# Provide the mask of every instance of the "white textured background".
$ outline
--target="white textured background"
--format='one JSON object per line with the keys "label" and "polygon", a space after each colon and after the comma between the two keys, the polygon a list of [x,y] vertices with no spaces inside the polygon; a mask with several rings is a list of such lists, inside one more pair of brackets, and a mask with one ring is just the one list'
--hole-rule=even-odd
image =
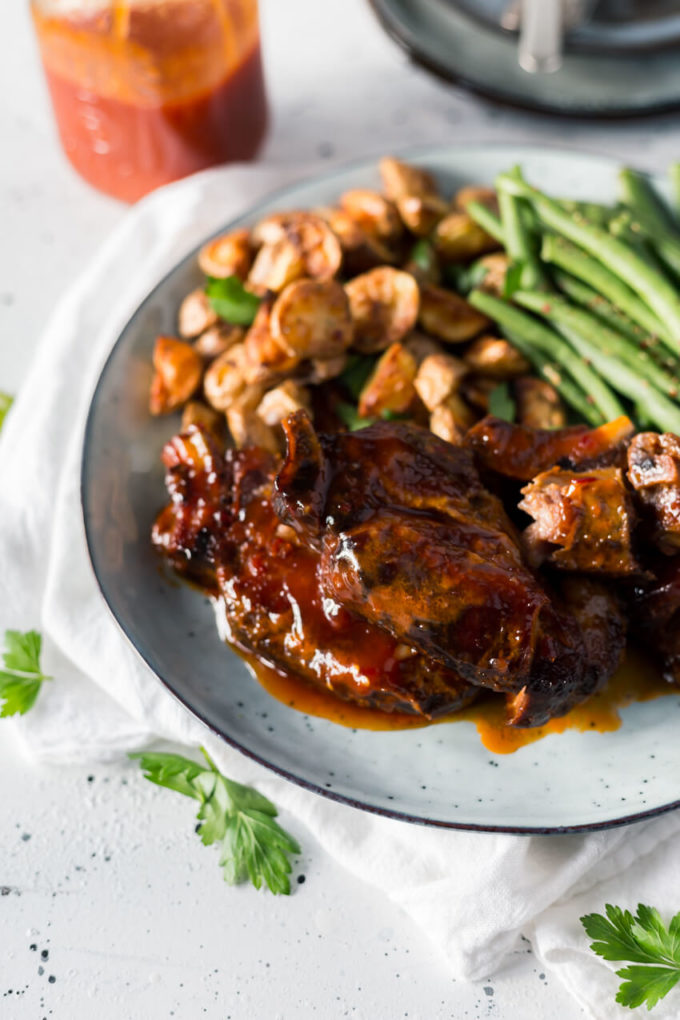
{"label": "white textured background", "polygon": [[[303,832],[304,854],[290,900],[224,886],[213,851],[202,847],[193,832],[193,804],[143,782],[132,766],[41,770],[25,759],[8,723],[0,724],[0,1020],[159,1020],[167,1017],[248,1020],[348,1017],[376,1020],[494,1017],[504,1020],[573,1020],[581,1015],[555,983],[544,977],[526,946],[500,975],[476,986],[452,981],[429,946],[398,911],[331,863]],[[672,117],[602,127],[505,112],[439,84],[413,67],[382,34],[363,0],[260,0],[273,123],[262,160],[318,165],[419,143],[494,140],[537,140],[595,150],[659,169],[680,155],[679,119]],[[59,150],[30,29],[26,0],[3,4],[0,66],[0,390],[16,391],[24,375],[38,336],[54,304],[122,216],[125,207],[90,190],[70,170]]]}

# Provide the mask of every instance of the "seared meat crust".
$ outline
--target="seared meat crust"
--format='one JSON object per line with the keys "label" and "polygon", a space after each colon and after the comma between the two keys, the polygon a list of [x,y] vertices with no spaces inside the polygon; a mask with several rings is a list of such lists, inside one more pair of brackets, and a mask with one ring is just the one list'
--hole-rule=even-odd
{"label": "seared meat crust", "polygon": [[[609,663],[589,663],[582,629],[577,617],[555,599],[523,561],[517,535],[499,500],[482,486],[469,450],[445,443],[424,429],[400,423],[379,423],[355,433],[317,437],[306,415],[299,413],[284,422],[289,452],[275,483],[274,507],[283,521],[295,529],[302,540],[320,550],[321,582],[324,591],[342,606],[415,647],[429,659],[455,670],[470,683],[522,696],[521,708],[513,706],[512,723],[536,726],[565,711],[604,682],[618,662],[620,648],[614,649]],[[591,625],[601,627],[599,617]]]}
{"label": "seared meat crust", "polygon": [[660,434],[649,432],[636,435],[632,440],[628,449],[628,479],[636,494],[644,519],[649,526],[652,540],[661,551],[669,555],[680,554],[680,438],[672,434]]}

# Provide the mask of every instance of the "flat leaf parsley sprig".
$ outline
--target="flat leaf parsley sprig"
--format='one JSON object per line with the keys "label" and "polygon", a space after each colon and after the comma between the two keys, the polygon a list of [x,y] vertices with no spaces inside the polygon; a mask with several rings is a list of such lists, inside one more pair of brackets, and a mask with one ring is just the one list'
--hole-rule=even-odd
{"label": "flat leaf parsley sprig", "polygon": [[289,877],[291,866],[287,855],[301,853],[299,845],[275,820],[278,811],[269,800],[252,788],[236,783],[221,774],[203,747],[200,748],[208,767],[180,755],[160,752],[143,752],[131,754],[131,758],[139,760],[146,779],[156,784],[194,798],[200,802],[198,832],[204,845],[221,844],[220,864],[224,871],[224,878],[231,885],[249,880],[258,890],[264,881],[272,893],[289,895],[290,891]]}
{"label": "flat leaf parsley sprig", "polygon": [[605,908],[607,917],[594,913],[580,918],[587,936],[595,940],[589,947],[598,955],[609,961],[626,961],[632,965],[616,971],[617,976],[624,979],[615,998],[621,1005],[633,1008],[645,1003],[650,1010],[674,987],[680,978],[680,913],[675,914],[667,929],[657,909],[639,903],[635,917],[627,910],[607,904]]}
{"label": "flat leaf parsley sprig", "polygon": [[0,669],[0,718],[28,712],[35,703],[43,682],[53,679],[43,673],[40,664],[41,636],[35,629],[24,633],[13,630],[7,630],[4,637],[5,649],[3,656],[4,669]]}

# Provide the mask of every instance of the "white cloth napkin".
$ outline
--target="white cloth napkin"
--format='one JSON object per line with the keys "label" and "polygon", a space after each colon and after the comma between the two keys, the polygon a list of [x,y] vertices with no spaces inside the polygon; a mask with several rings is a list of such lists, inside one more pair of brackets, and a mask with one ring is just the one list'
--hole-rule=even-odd
{"label": "white cloth napkin", "polygon": [[[79,471],[84,420],[96,378],[118,332],[145,293],[186,251],[292,172],[258,167],[213,170],[158,192],[132,209],[85,273],[55,309],[27,379],[0,436],[0,629],[38,627],[44,636],[44,667],[56,680],[46,685],[32,713],[16,722],[33,756],[47,762],[109,760],[159,737],[194,747],[203,742],[226,773],[243,782],[255,784],[284,811],[284,824],[304,840],[304,825],[342,865],[398,902],[441,951],[454,976],[485,980],[517,945],[521,934],[529,938],[540,961],[562,980],[590,1016],[600,1019],[627,1015],[613,1000],[617,981],[609,967],[591,955],[577,918],[585,912],[601,911],[606,900],[632,907],[640,900],[671,909],[680,888],[680,813],[670,814],[647,823],[591,835],[529,838],[431,830],[377,817],[327,801],[286,782],[219,742],[168,694],[124,639],[98,592],[86,552],[79,499]],[[677,993],[654,1011],[659,1020],[680,1014]]]}

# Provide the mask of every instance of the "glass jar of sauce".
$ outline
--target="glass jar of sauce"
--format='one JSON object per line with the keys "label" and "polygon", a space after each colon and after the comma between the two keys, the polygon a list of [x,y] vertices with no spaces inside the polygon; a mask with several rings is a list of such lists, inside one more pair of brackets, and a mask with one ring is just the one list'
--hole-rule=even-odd
{"label": "glass jar of sauce", "polygon": [[91,185],[120,199],[134,201],[158,186],[216,164],[253,158],[266,130],[267,110],[260,51],[257,0],[32,0],[32,12],[62,145],[72,165]]}

